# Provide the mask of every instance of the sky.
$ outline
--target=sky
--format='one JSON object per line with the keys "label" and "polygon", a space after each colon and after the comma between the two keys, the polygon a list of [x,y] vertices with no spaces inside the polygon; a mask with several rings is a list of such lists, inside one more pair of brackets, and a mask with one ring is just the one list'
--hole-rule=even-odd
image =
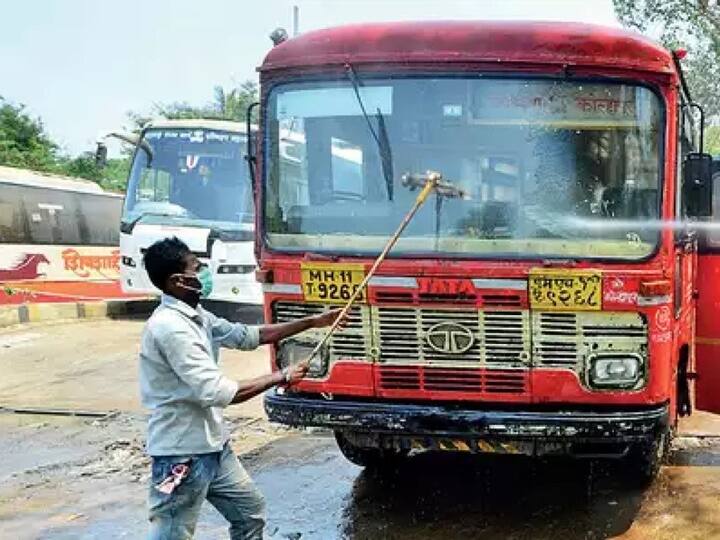
{"label": "sky", "polygon": [[576,21],[619,26],[609,0],[72,0],[26,0],[6,2],[0,11],[0,97],[25,105],[32,116],[41,117],[48,132],[70,155],[93,149],[99,134],[127,125],[128,111],[147,113],[154,103],[182,101],[200,105],[212,100],[212,88],[258,78],[255,70],[272,44],[268,36],[279,25],[291,32],[293,5],[300,7],[299,32],[347,23],[402,20],[505,19]]}

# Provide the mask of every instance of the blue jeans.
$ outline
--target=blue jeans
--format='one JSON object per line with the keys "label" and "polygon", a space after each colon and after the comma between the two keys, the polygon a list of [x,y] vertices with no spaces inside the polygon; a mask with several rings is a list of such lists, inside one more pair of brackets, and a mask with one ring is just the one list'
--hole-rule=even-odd
{"label": "blue jeans", "polygon": [[[230,523],[230,539],[235,540],[261,540],[265,523],[265,504],[263,498],[227,443],[221,452],[207,454],[176,456],[160,456],[152,458],[152,472],[149,490],[149,515],[150,527],[149,540],[183,540],[192,539],[203,501],[207,499]],[[173,465],[182,463],[189,465],[190,469],[186,478],[168,495],[159,491],[154,487],[171,475]]]}

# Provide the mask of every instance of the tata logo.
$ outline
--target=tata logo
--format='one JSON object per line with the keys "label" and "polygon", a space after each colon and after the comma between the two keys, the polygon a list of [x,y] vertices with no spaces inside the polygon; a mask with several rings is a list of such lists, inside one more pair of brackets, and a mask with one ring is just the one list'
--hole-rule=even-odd
{"label": "tata logo", "polygon": [[472,332],[467,328],[459,324],[447,322],[443,322],[433,326],[426,332],[426,340],[429,346],[437,352],[449,354],[461,354],[469,350],[473,345],[475,339]]}

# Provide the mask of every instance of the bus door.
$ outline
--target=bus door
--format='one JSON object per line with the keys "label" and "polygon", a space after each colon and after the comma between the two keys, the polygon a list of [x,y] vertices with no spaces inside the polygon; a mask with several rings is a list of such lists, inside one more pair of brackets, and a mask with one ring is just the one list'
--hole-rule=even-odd
{"label": "bus door", "polygon": [[[716,225],[719,229],[709,228],[702,232],[697,267],[697,302],[695,368],[697,379],[695,387],[696,393],[696,408],[720,414],[720,169],[713,176],[713,213],[710,223]],[[714,161],[714,167],[720,168],[720,163]]]}

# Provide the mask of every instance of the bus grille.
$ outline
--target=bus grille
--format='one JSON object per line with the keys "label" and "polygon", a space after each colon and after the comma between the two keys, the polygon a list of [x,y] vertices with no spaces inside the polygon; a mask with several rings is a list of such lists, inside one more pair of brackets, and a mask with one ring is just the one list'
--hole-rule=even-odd
{"label": "bus grille", "polygon": [[647,343],[647,326],[643,317],[636,313],[581,313],[542,312],[533,314],[533,363],[540,366],[568,368],[580,372],[584,358],[595,350],[639,352]]}
{"label": "bus grille", "polygon": [[[507,373],[517,377],[517,369],[532,366],[570,369],[582,376],[585,358],[597,351],[646,354],[647,340],[647,324],[642,314],[626,312],[532,312],[525,310],[490,310],[438,308],[431,307],[371,306],[352,307],[347,326],[332,337],[330,343],[331,359],[376,359],[380,365],[380,381],[384,388],[440,389],[479,388],[484,392],[492,387],[508,388]],[[446,352],[430,343],[429,336],[433,330],[448,324],[471,336],[469,347],[459,352]],[[327,311],[331,306],[280,301],[273,304],[273,317],[276,322],[286,322]],[[306,333],[318,339],[324,334],[324,330],[310,330]]]}
{"label": "bus grille", "polygon": [[[330,340],[330,354],[333,359],[348,358],[356,358],[367,359],[369,355],[368,345],[364,335],[369,323],[367,312],[356,305],[350,310],[346,326],[335,333]],[[285,302],[275,302],[273,306],[273,321],[282,323],[296,320],[308,316],[317,315],[330,309],[329,306],[318,304],[308,304]],[[325,329],[307,331],[307,333],[315,335],[318,340],[324,335]]]}
{"label": "bus grille", "polygon": [[523,393],[527,391],[528,372],[523,370],[491,370],[413,366],[398,366],[380,365],[379,370],[379,389],[389,391],[461,392],[482,393]]}
{"label": "bus grille", "polygon": [[[382,363],[440,366],[450,364],[454,367],[477,367],[482,365],[501,367],[518,367],[529,363],[528,314],[522,311],[484,311],[461,309],[443,309],[379,307],[373,309],[373,321],[377,321],[380,357]],[[458,326],[472,333],[472,346],[462,353],[450,353],[438,351],[427,338],[433,328],[446,323]]]}

